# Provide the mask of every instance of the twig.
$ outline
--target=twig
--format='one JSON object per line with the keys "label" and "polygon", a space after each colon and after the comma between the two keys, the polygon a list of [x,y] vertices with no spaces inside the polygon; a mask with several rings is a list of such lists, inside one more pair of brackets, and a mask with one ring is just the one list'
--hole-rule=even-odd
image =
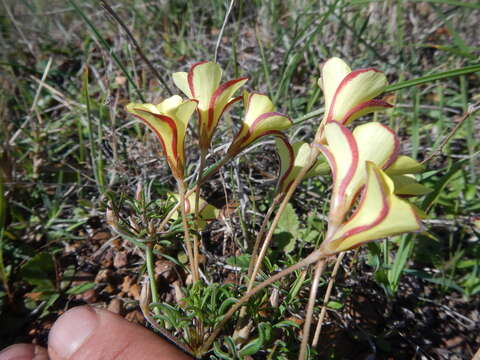
{"label": "twig", "polygon": [[325,267],[326,263],[325,259],[321,258],[317,263],[315,270],[314,276],[311,287],[309,299],[307,307],[307,312],[305,317],[305,321],[303,329],[302,340],[298,360],[305,360],[309,337],[316,297],[319,285],[319,281]]}
{"label": "twig", "polygon": [[142,59],[147,65],[162,84],[170,95],[174,95],[173,94],[167,83],[147,58],[143,52],[141,48],[132,34],[126,25],[107,2],[106,0],[100,0],[100,3],[103,8],[116,20],[126,33]]}
{"label": "twig", "polygon": [[312,348],[317,346],[322,327],[326,312],[326,306],[329,301],[334,282],[340,265],[345,255],[345,252],[342,252],[337,258],[331,275],[331,279],[329,281],[326,292],[324,297],[323,304],[317,325],[312,343]]}
{"label": "twig", "polygon": [[217,61],[218,51],[220,44],[228,19],[233,7],[235,0],[231,0],[225,16],[224,21],[220,30],[215,48],[214,57],[214,62],[216,62]]}
{"label": "twig", "polygon": [[480,103],[473,104],[475,105],[470,105],[467,111],[461,116],[456,125],[448,135],[446,136],[435,150],[420,163],[424,164],[430,161],[434,157],[442,153],[443,149],[448,143],[451,139],[456,133],[466,120],[466,119],[480,109]]}

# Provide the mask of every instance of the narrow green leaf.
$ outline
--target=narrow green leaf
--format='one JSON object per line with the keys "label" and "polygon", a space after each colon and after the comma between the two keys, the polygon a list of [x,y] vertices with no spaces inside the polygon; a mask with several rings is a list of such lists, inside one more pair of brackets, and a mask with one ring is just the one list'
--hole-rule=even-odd
{"label": "narrow green leaf", "polygon": [[[476,1],[466,2],[459,1],[453,0],[405,0],[405,2],[424,2],[441,4],[469,8],[476,9],[480,9],[480,4],[476,3],[474,2]],[[374,2],[378,2],[387,1],[385,0],[351,0],[350,5],[363,5],[368,4]]]}
{"label": "narrow green leaf", "polygon": [[447,71],[439,73],[428,75],[414,79],[404,81],[393,84],[389,86],[385,89],[385,92],[390,92],[395,91],[406,88],[423,84],[432,82],[437,80],[460,76],[469,74],[480,71],[480,64],[476,64],[474,65],[468,66],[457,69]]}

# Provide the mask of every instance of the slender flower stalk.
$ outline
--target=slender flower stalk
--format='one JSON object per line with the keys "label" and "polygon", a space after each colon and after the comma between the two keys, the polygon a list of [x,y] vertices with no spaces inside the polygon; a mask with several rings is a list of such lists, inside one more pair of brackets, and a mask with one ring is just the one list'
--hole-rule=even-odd
{"label": "slender flower stalk", "polygon": [[324,270],[326,263],[325,259],[321,258],[317,263],[315,269],[314,276],[312,282],[311,287],[305,320],[303,331],[302,340],[299,356],[299,359],[304,359],[306,355],[306,351],[308,343],[309,336],[313,315],[316,297],[320,278]]}
{"label": "slender flower stalk", "polygon": [[196,281],[199,279],[198,267],[195,262],[192,246],[190,242],[188,224],[186,219],[185,202],[185,197],[186,189],[184,181],[185,153],[184,149],[186,132],[190,118],[197,106],[197,100],[187,100],[183,101],[180,96],[175,95],[156,105],[152,104],[141,104],[131,103],[127,105],[126,109],[153,130],[162,145],[162,149],[173,175],[177,181],[183,220],[184,232],[184,241],[193,279]]}
{"label": "slender flower stalk", "polygon": [[[244,77],[228,81],[221,85],[222,69],[217,63],[205,61],[194,64],[188,72],[178,72],[173,74],[173,80],[176,86],[189,98],[198,101],[197,114],[198,112],[198,130],[200,154],[195,200],[195,209],[199,208],[200,182],[206,163],[206,159],[214,133],[223,114],[232,104],[238,101],[242,97],[233,97],[234,93],[245,84],[248,79]],[[194,258],[196,263],[198,263],[199,251],[198,237],[194,236]],[[198,231],[199,219],[199,215],[195,212],[195,222]]]}

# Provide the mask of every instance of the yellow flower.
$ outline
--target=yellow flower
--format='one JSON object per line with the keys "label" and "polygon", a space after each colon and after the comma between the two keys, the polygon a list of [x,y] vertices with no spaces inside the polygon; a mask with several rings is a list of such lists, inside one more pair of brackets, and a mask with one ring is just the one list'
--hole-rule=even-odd
{"label": "yellow flower", "polygon": [[359,117],[369,113],[391,107],[392,105],[382,100],[374,98],[383,93],[388,84],[385,74],[378,70],[373,68],[359,69],[352,71],[348,65],[342,60],[338,58],[331,58],[322,66],[322,75],[317,84],[323,89],[325,100],[325,106],[324,117],[320,126],[320,130],[317,136],[317,142],[321,142],[323,135],[323,128],[328,122],[335,121],[345,125],[350,123]]}
{"label": "yellow flower", "polygon": [[204,61],[194,64],[188,72],[177,72],[173,74],[173,80],[175,84],[187,97],[198,101],[199,131],[199,143],[202,151],[207,152],[210,146],[211,140],[222,115],[231,104],[241,99],[241,97],[232,97],[237,90],[247,82],[247,78],[243,77],[225,82],[221,85],[222,69],[217,63]]}
{"label": "yellow flower", "polygon": [[[420,223],[414,207],[396,195],[394,182],[381,170],[390,168],[394,172],[403,172],[418,168],[418,165],[404,157],[398,157],[399,141],[393,130],[382,124],[375,122],[359,125],[352,133],[343,125],[335,121],[331,121],[325,125],[325,139],[329,145],[318,145],[327,159],[332,170],[333,182],[333,189],[329,215],[327,235],[322,247],[327,254],[343,251],[359,245],[365,242],[400,233],[420,230]],[[347,221],[346,218],[351,212],[360,191],[362,194],[354,214]]]}
{"label": "yellow flower", "polygon": [[333,254],[348,250],[359,246],[370,241],[406,232],[419,231],[422,226],[419,218],[413,206],[395,195],[393,182],[374,162],[366,161],[366,170],[367,174],[366,185],[356,210],[349,220],[341,224],[335,231],[331,233],[321,245],[322,251],[326,254]]}
{"label": "yellow flower", "polygon": [[157,136],[161,143],[164,154],[175,178],[178,180],[184,180],[185,151],[184,153],[185,136],[188,124],[190,118],[196,108],[197,104],[197,100],[188,100],[182,101],[181,96],[175,95],[156,105],[152,104],[143,104],[131,103],[126,106],[126,110],[144,122]]}
{"label": "yellow flower", "polygon": [[292,121],[287,115],[274,111],[274,106],[270,99],[265,95],[257,93],[249,93],[245,91],[243,96],[245,111],[244,119],[239,131],[235,136],[227,152],[230,157],[234,157],[254,142],[260,138],[267,135],[271,135],[283,137],[286,136],[281,132],[287,129],[292,125]]}
{"label": "yellow flower", "polygon": [[[297,142],[291,145],[285,137],[278,137],[276,140],[276,145],[280,160],[280,165],[279,180],[277,186],[277,193],[286,193],[293,182],[303,168],[308,163],[311,150],[310,145],[305,142]],[[310,168],[303,178],[306,179],[320,175],[325,175],[330,172],[329,168],[323,157],[320,157]]]}

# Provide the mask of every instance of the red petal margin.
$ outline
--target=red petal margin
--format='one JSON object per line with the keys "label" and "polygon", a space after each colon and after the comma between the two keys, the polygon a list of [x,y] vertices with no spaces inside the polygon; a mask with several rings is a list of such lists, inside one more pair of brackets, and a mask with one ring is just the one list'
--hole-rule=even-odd
{"label": "red petal margin", "polygon": [[394,130],[389,127],[385,125],[380,123],[383,127],[393,135],[394,141],[394,147],[392,152],[390,155],[388,160],[383,164],[382,169],[385,169],[389,167],[397,158],[400,151],[400,143],[399,139]]}
{"label": "red petal margin", "polygon": [[[237,79],[231,80],[226,82],[216,89],[211,98],[210,99],[209,107],[208,112],[208,128],[210,132],[213,125],[214,119],[214,112],[216,103],[219,96],[227,89],[237,83],[244,80],[248,80],[248,77],[242,77]],[[226,106],[222,111],[222,114],[221,112],[222,115],[225,110]]]}
{"label": "red petal margin", "polygon": [[346,124],[352,116],[353,116],[358,112],[359,112],[368,108],[372,108],[371,112],[379,110],[386,108],[391,108],[394,106],[382,100],[373,99],[360,104],[356,106],[349,110],[349,111],[344,117],[341,121],[342,124]]}
{"label": "red petal margin", "polygon": [[196,97],[194,88],[193,81],[194,68],[202,64],[208,63],[208,61],[200,61],[202,62],[198,62],[192,65],[187,75],[187,79],[188,83],[191,93],[192,97]]}
{"label": "red petal margin", "polygon": [[335,121],[334,123],[338,124],[342,132],[346,138],[349,146],[352,152],[352,163],[349,168],[345,177],[339,185],[339,193],[343,198],[346,189],[348,185],[352,179],[358,166],[359,157],[359,153],[357,144],[352,134],[346,127],[339,123]]}
{"label": "red petal margin", "polygon": [[382,71],[379,70],[374,68],[367,68],[363,69],[358,69],[351,72],[343,79],[339,85],[336,90],[333,98],[332,99],[329,111],[326,122],[332,121],[332,116],[335,104],[336,99],[338,95],[343,89],[347,84],[349,82],[361,74],[369,71],[373,71],[381,73]]}
{"label": "red petal margin", "polygon": [[[363,225],[352,229],[347,232],[340,238],[335,240],[335,242],[340,242],[344,239],[351,236],[370,229],[378,224],[384,220],[387,216],[389,212],[391,207],[389,203],[388,198],[384,192],[384,188],[382,185],[382,201],[383,205],[381,210],[379,214],[370,224]],[[355,212],[349,220],[349,221],[353,220],[359,211],[361,211],[363,204],[365,200],[366,196],[365,196],[368,190],[368,184],[364,190],[358,206]],[[383,183],[383,179],[379,178],[378,172],[374,172],[378,182]],[[358,246],[362,245],[364,243],[360,243]]]}
{"label": "red petal margin", "polygon": [[[171,162],[172,160],[178,162],[177,141],[178,137],[176,125],[172,118],[164,115],[156,114],[137,108],[133,110],[141,112],[147,113],[162,121],[166,122],[169,127],[171,128],[172,132],[172,143],[174,158],[169,161]],[[138,118],[144,123],[156,134],[160,141],[166,157],[169,158],[165,143],[163,139],[161,134],[158,132],[156,128],[147,121],[139,116],[135,115]]]}
{"label": "red petal margin", "polygon": [[[284,175],[278,180],[278,185],[276,186],[280,189],[281,188],[281,184],[284,182],[291,172],[292,171],[295,158],[295,156],[293,148],[290,143],[286,137],[279,137],[279,138],[285,145],[288,151],[288,152],[290,159],[289,165]],[[288,189],[290,185],[289,183],[285,188]]]}
{"label": "red petal margin", "polygon": [[[251,137],[256,126],[262,121],[270,117],[275,116],[280,116],[288,118],[290,121],[290,123],[292,123],[291,119],[286,115],[282,113],[278,112],[269,112],[261,115],[255,119],[249,128],[247,133],[243,138],[238,141],[240,144],[244,142],[250,137]],[[277,130],[268,130],[263,133],[262,133],[258,136],[255,138],[257,139],[261,137],[272,133],[272,132],[284,134]],[[239,132],[240,134],[244,126],[244,124],[242,124],[242,126]]]}

